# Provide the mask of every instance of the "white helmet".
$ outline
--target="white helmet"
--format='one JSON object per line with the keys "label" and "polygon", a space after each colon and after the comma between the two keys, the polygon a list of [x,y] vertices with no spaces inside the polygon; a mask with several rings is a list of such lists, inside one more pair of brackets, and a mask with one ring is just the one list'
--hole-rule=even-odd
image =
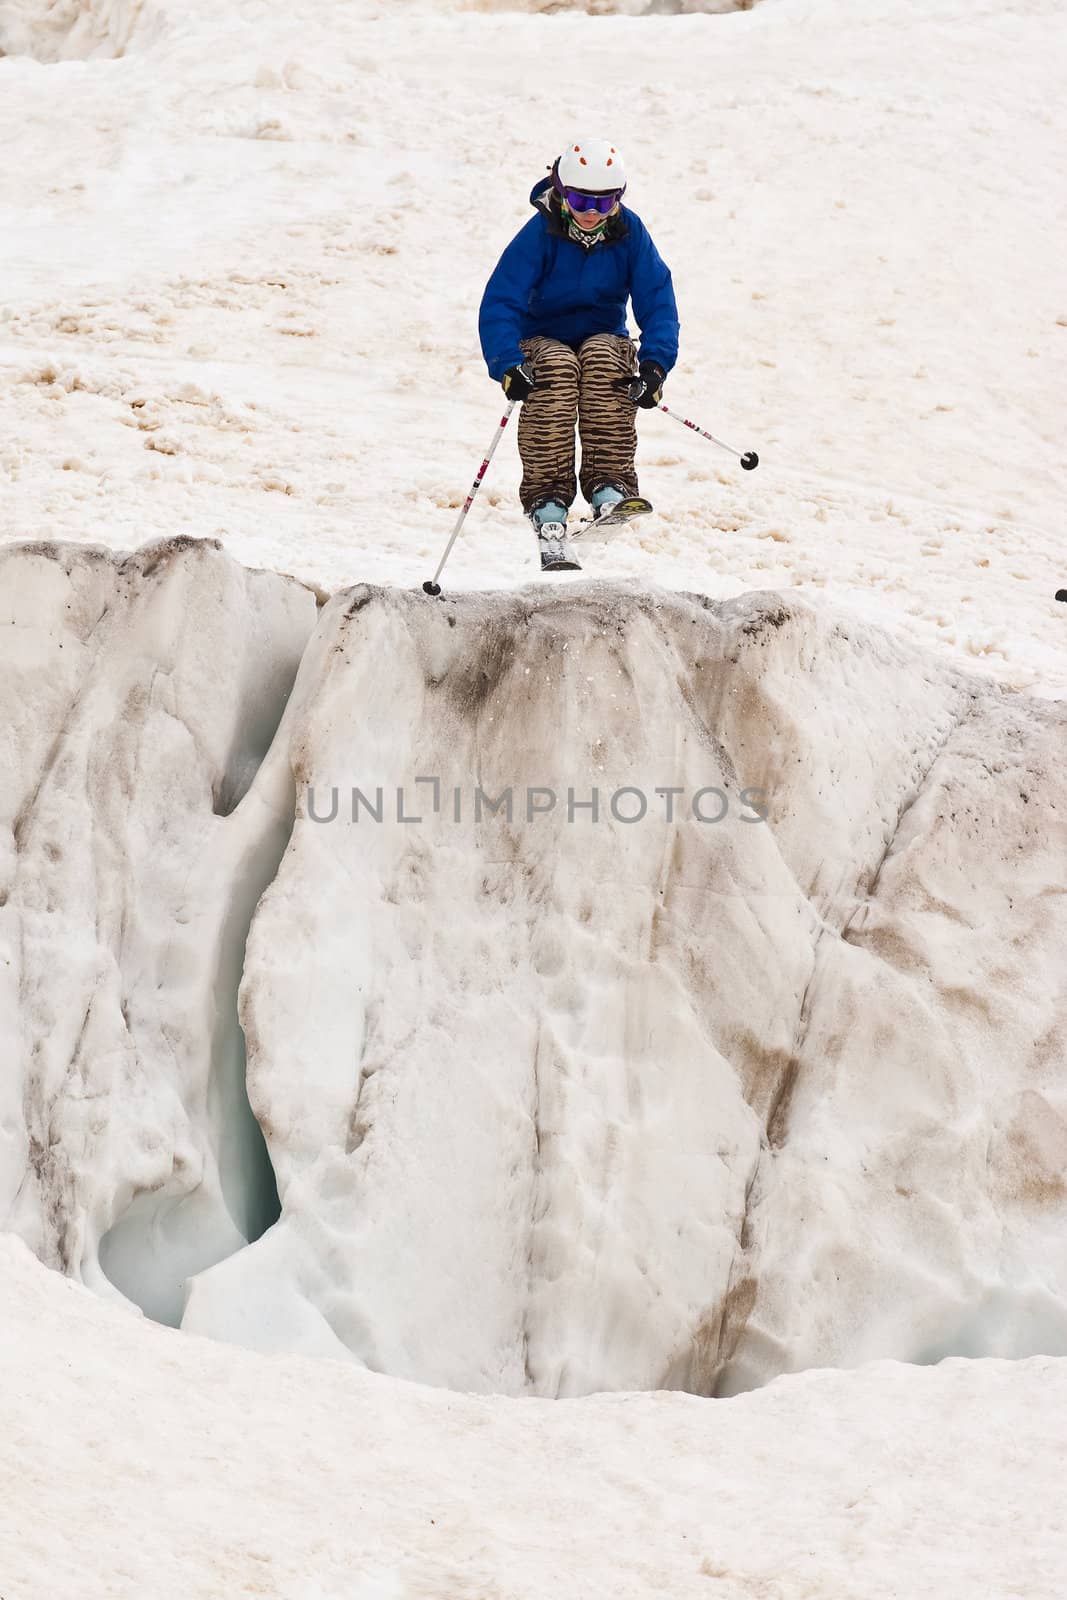
{"label": "white helmet", "polygon": [[625,169],[622,155],[608,139],[583,137],[572,141],[565,149],[556,163],[557,186],[561,189],[570,187],[594,194],[616,191],[621,193],[626,187]]}

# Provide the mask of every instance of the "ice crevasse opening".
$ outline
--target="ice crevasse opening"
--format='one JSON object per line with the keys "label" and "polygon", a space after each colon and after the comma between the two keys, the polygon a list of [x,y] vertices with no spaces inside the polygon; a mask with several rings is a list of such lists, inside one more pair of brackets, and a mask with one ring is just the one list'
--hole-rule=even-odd
{"label": "ice crevasse opening", "polygon": [[1064,1070],[1064,705],[1005,694],[867,626],[773,593],[726,601],[598,583],[446,598],[359,585],[321,606],[295,581],[237,567],[210,541],[177,541],[130,557],[51,546],[8,547],[30,610],[2,632],[12,745],[0,885],[6,1037],[18,1041],[0,1120],[0,1198],[12,1228],[47,1262],[182,1327],[263,1350],[304,1350],[463,1390],[552,1396],[669,1387],[727,1395],[810,1365],[1067,1352],[1067,1268],[1056,1242],[1067,1219],[1067,1077]]}

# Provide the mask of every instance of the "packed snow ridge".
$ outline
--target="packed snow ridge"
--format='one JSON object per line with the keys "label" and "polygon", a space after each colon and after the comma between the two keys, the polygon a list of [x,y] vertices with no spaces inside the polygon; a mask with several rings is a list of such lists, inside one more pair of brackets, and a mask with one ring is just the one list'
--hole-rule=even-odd
{"label": "packed snow ridge", "polygon": [[158,32],[160,19],[150,0],[5,0],[0,19],[0,56],[28,56],[46,65],[75,60],[122,58],[137,35],[142,43],[151,40]]}
{"label": "packed snow ridge", "polygon": [[725,602],[598,583],[448,598],[359,585],[323,605],[298,581],[237,566],[214,541],[174,540],[127,556],[88,546],[12,545],[0,552],[4,807],[0,837],[0,1018],[11,1055],[0,1102],[0,1216],[47,1263],[159,1320],[254,1348],[327,1354],[395,1375],[474,1391],[555,1396],[665,1387],[728,1395],[787,1371],[873,1359],[1067,1353],[1067,1084],[1064,1072],[1067,802],[1063,703],[1008,695],[861,624],[772,593]]}
{"label": "packed snow ridge", "polygon": [[461,0],[460,9],[487,12],[520,12],[538,14],[583,13],[594,16],[614,15],[660,17],[696,14],[719,14],[751,10],[758,0]]}
{"label": "packed snow ridge", "polygon": [[[131,48],[147,48],[158,41],[169,22],[168,7],[161,7],[152,0],[5,0],[0,15],[0,56],[27,56],[45,64],[76,60],[102,60],[122,58]],[[545,13],[575,12],[593,15],[674,16],[695,13],[722,13],[751,10],[757,0],[468,0],[458,8],[476,12]],[[366,7],[372,17],[378,10],[377,4]],[[185,22],[186,6],[178,15]],[[411,9],[420,10],[417,0]]]}

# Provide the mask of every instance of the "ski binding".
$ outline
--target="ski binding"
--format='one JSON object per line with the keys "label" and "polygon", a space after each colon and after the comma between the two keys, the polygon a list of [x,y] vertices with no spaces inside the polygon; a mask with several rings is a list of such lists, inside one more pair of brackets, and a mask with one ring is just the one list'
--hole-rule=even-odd
{"label": "ski binding", "polygon": [[540,552],[542,573],[567,570],[581,570],[580,563],[574,559],[569,547],[565,523],[546,522],[541,524],[538,530],[538,543]]}

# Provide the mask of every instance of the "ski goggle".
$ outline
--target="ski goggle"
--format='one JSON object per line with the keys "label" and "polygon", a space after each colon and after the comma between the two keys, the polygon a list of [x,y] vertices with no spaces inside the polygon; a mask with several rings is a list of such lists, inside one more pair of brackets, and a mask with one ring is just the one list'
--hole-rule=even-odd
{"label": "ski goggle", "polygon": [[621,200],[622,190],[617,190],[604,194],[588,194],[576,189],[565,187],[562,192],[568,206],[572,212],[580,213],[595,210],[602,215],[608,215]]}

